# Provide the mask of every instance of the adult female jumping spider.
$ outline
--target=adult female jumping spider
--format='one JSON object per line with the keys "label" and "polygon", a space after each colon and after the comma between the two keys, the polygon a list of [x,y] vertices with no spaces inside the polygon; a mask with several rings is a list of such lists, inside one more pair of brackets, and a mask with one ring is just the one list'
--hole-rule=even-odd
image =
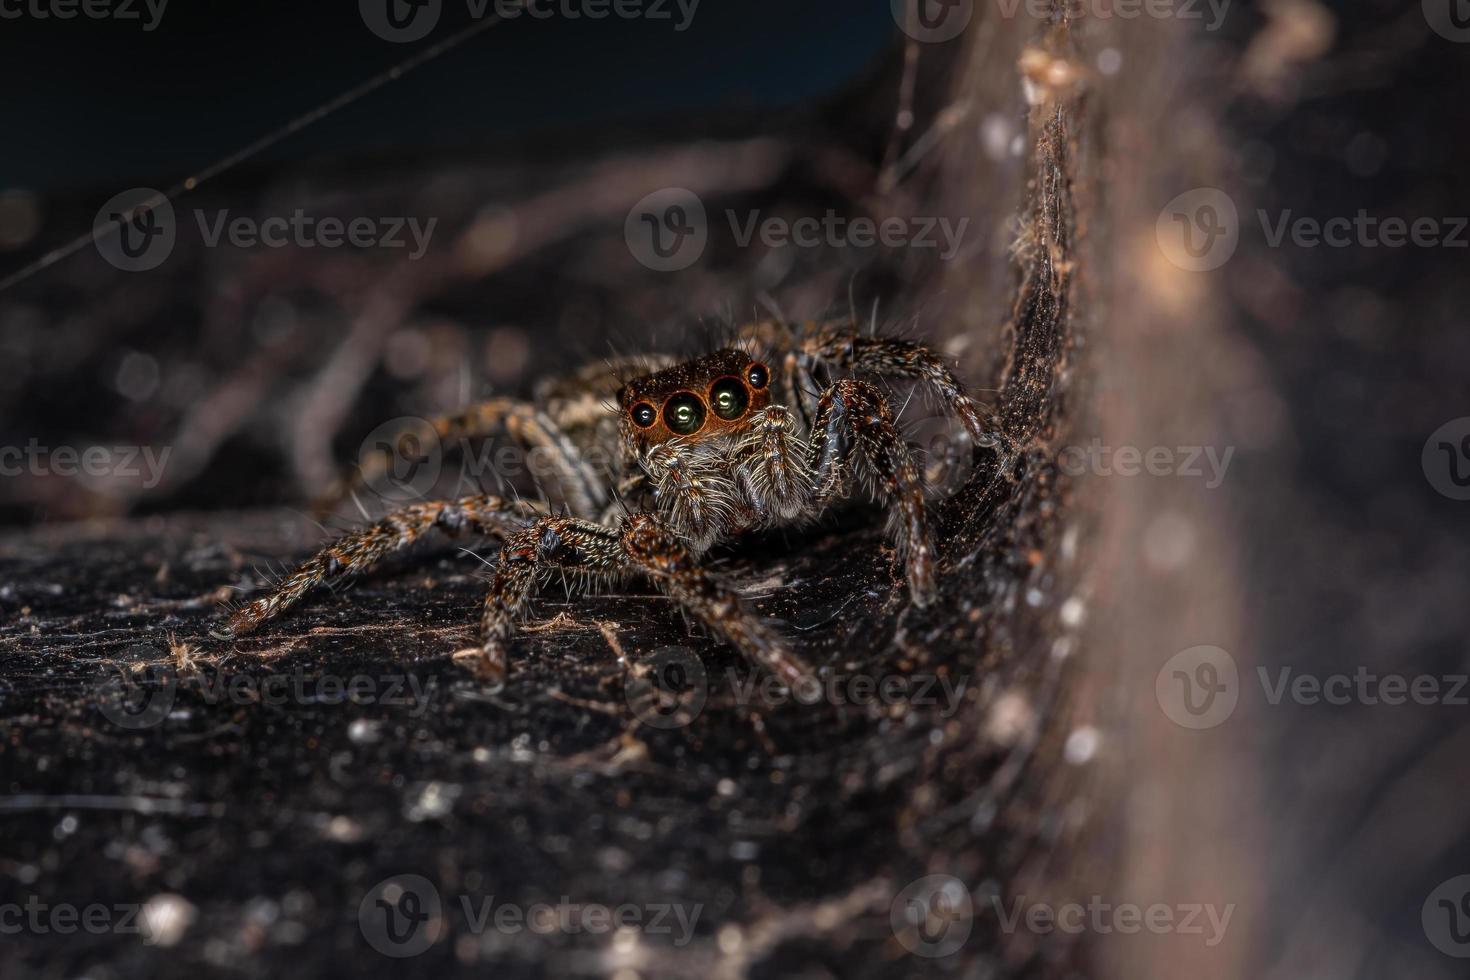
{"label": "adult female jumping spider", "polygon": [[[320,550],[262,597],[232,613],[223,637],[242,635],[291,606],[317,585],[356,575],[435,528],[452,533],[471,531],[503,542],[483,611],[480,646],[456,653],[495,685],[504,681],[514,624],[547,571],[560,570],[595,580],[642,574],[753,661],[791,685],[809,682],[813,673],[726,583],[700,566],[709,548],[751,530],[794,524],[814,517],[843,496],[854,475],[894,511],[893,529],[914,604],[928,603],[935,589],[937,555],[921,472],[879,387],[861,376],[906,379],[933,389],[978,445],[1006,452],[988,413],[968,396],[940,357],[921,344],[827,324],[795,329],[769,321],[741,327],[730,346],[682,363],[668,357],[632,358],[594,365],[539,386],[532,402],[496,398],[430,422],[441,440],[482,438],[504,431],[524,446],[549,452],[569,515],[554,516],[545,502],[482,494],[406,506]],[[587,460],[597,456],[612,460],[611,472],[598,472]]]}

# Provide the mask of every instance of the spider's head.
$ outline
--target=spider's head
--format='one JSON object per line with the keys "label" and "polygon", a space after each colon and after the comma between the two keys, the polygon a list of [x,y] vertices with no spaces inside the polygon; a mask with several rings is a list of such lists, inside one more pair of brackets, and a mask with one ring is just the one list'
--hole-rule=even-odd
{"label": "spider's head", "polygon": [[738,349],[725,349],[631,381],[620,390],[618,399],[622,430],[635,446],[645,449],[675,438],[693,442],[728,433],[739,426],[754,413],[770,404],[771,375],[767,365]]}

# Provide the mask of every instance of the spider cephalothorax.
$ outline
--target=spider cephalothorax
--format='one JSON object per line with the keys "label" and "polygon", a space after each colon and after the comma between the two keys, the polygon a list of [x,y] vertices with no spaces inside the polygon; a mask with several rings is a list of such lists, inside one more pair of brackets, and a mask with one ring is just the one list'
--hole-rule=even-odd
{"label": "spider cephalothorax", "polygon": [[770,403],[770,373],[765,364],[740,349],[725,349],[628,382],[618,394],[624,414],[623,431],[635,447],[647,447],[674,439],[697,441],[729,433]]}
{"label": "spider cephalothorax", "polygon": [[702,552],[719,539],[799,515],[808,504],[811,488],[805,450],[794,416],[786,406],[772,404],[771,370],[760,358],[739,348],[722,350],[630,381],[618,394],[625,466],[635,465],[653,486],[652,505],[695,550]]}
{"label": "spider cephalothorax", "polygon": [[437,527],[453,533],[468,530],[503,541],[482,619],[481,646],[459,653],[493,681],[504,680],[513,626],[546,572],[568,570],[596,580],[642,574],[757,663],[793,684],[811,680],[811,671],[726,583],[702,567],[700,557],[714,545],[755,529],[815,518],[846,493],[855,479],[892,507],[894,531],[912,600],[923,605],[935,590],[938,560],[919,467],[898,429],[887,399],[869,377],[911,380],[937,394],[979,446],[1001,448],[998,434],[981,407],[966,395],[943,360],[921,344],[830,325],[810,325],[798,331],[768,321],[741,328],[733,345],[695,359],[639,358],[595,365],[541,384],[532,402],[496,398],[431,422],[443,444],[505,432],[524,446],[548,452],[565,516],[553,516],[546,502],[480,495],[408,505],[326,547],[259,599],[232,614],[225,635],[243,634],[293,604],[317,585],[363,571]]}

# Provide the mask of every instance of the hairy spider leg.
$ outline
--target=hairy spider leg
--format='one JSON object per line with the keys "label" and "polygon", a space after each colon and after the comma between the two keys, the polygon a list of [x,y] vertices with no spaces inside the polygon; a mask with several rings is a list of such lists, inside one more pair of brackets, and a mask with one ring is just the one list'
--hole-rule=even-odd
{"label": "hairy spider leg", "polygon": [[823,329],[802,342],[802,351],[806,358],[841,372],[860,373],[917,380],[931,387],[967,429],[976,446],[995,448],[1005,459],[1014,456],[1015,448],[1005,434],[995,414],[969,396],[942,358],[923,344],[893,338],[866,336],[845,327]]}
{"label": "hairy spider leg", "polygon": [[815,500],[822,504],[841,494],[854,471],[853,448],[857,449],[864,473],[872,476],[882,497],[893,502],[897,509],[894,530],[900,553],[906,560],[910,595],[917,606],[926,605],[935,594],[936,552],[925,506],[922,476],[909,448],[901,436],[884,396],[873,383],[845,378],[834,383],[819,398],[809,452],[809,464],[816,477]]}
{"label": "hairy spider leg", "polygon": [[474,495],[455,500],[420,503],[404,507],[359,530],[342,536],[301,564],[267,594],[232,613],[222,634],[225,639],[248,632],[292,606],[316,587],[366,572],[389,554],[409,546],[435,527],[455,535],[468,529],[504,540],[547,512],[540,502],[510,501],[493,495]]}
{"label": "hairy spider leg", "polygon": [[516,619],[525,610],[544,572],[556,568],[584,572],[595,578],[639,572],[757,665],[766,668],[792,686],[813,683],[814,675],[800,659],[786,650],[779,637],[747,608],[734,590],[698,565],[694,556],[663,519],[646,511],[626,516],[615,529],[575,518],[546,517],[512,536],[502,548],[495,576],[484,605],[480,670],[490,679],[503,681],[507,671],[507,642],[514,632]]}

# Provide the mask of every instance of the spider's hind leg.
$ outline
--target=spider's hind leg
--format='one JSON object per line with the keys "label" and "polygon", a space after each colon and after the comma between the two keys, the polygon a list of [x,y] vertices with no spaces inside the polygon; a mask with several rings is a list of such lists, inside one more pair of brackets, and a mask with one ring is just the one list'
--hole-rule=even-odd
{"label": "spider's hind leg", "polygon": [[475,495],[454,500],[421,503],[402,508],[357,531],[346,534],[302,563],[264,596],[235,611],[219,635],[227,639],[250,631],[300,601],[313,588],[365,572],[387,555],[408,546],[436,527],[453,534],[469,529],[485,535],[503,538],[522,528],[545,512],[542,504],[509,500],[489,495]]}

